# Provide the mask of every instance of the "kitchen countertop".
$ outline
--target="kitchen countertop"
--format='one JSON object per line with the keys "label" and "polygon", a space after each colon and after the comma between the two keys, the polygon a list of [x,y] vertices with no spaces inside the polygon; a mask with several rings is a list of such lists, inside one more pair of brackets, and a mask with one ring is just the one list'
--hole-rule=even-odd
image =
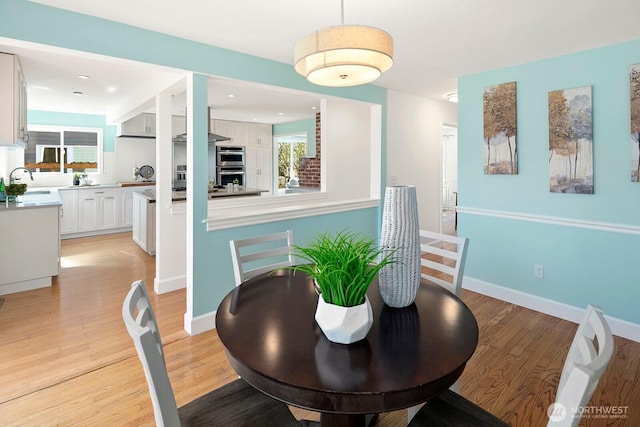
{"label": "kitchen countertop", "polygon": [[[214,191],[209,190],[208,196],[209,200],[224,197],[252,196],[256,196],[268,191],[260,189],[239,187],[237,190],[232,191],[228,191],[225,189],[217,189]],[[147,190],[135,192],[146,198],[152,203],[156,202],[155,194],[155,190]],[[172,201],[185,201],[187,192],[185,191],[172,191]]]}
{"label": "kitchen countertop", "polygon": [[[29,190],[23,195],[18,196],[18,202],[12,202],[0,201],[0,210],[10,210],[26,208],[34,208],[54,206],[58,206],[62,205],[57,189],[53,188],[41,189],[43,188],[36,188],[29,191]],[[46,194],[37,194],[44,191],[50,191]]]}
{"label": "kitchen countertop", "polygon": [[133,182],[118,182],[117,185],[121,187],[127,187],[144,186],[148,186],[152,185],[155,186],[155,181],[150,181],[146,182],[142,181],[135,181]]}
{"label": "kitchen countertop", "polygon": [[125,182],[109,183],[101,184],[79,185],[72,185],[61,187],[59,188],[64,190],[71,189],[83,189],[100,187],[104,188],[115,187],[127,187],[150,186],[155,186],[155,181],[151,181],[147,182]]}

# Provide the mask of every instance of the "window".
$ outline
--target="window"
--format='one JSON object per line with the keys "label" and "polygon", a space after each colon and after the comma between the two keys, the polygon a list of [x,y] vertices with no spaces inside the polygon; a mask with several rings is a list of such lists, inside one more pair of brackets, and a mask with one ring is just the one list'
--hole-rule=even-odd
{"label": "window", "polygon": [[48,173],[99,173],[101,168],[101,157],[103,141],[102,128],[85,128],[38,126],[29,126],[29,144],[25,146],[24,157],[25,167],[35,172]]}
{"label": "window", "polygon": [[307,150],[307,135],[294,135],[290,136],[277,138],[278,156],[278,188],[284,188],[291,178],[299,178],[299,174],[300,158],[305,157]]}

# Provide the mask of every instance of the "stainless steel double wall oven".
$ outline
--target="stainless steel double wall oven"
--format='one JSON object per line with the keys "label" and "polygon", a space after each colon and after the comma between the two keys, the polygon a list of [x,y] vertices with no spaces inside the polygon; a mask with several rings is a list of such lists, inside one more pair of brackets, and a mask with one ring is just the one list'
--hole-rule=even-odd
{"label": "stainless steel double wall oven", "polygon": [[216,145],[216,169],[217,175],[216,180],[216,184],[225,186],[229,183],[233,183],[237,180],[238,185],[244,186],[245,182],[245,146],[220,145]]}

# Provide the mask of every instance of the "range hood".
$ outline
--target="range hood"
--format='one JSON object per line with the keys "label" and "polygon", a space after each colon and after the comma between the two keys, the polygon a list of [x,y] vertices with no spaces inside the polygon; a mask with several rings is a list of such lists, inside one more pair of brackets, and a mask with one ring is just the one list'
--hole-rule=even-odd
{"label": "range hood", "polygon": [[[207,137],[208,143],[215,143],[221,141],[228,141],[232,139],[230,137],[222,136],[211,132],[211,107],[208,107],[208,123],[207,121],[208,126],[208,130]],[[174,137],[173,142],[187,142],[187,133],[183,133]],[[186,123],[187,119],[185,115],[185,129],[187,128]]]}

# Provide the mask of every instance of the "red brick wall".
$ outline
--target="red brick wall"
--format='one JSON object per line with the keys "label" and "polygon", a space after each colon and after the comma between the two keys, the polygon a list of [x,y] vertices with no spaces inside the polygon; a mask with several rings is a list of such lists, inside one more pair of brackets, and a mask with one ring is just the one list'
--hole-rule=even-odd
{"label": "red brick wall", "polygon": [[321,147],[320,140],[321,142],[320,133],[320,113],[316,113],[316,119],[315,134],[316,132],[315,144],[316,152],[315,157],[306,157],[300,159],[299,172],[299,183],[300,187],[312,188],[316,188],[320,189],[321,171]]}

